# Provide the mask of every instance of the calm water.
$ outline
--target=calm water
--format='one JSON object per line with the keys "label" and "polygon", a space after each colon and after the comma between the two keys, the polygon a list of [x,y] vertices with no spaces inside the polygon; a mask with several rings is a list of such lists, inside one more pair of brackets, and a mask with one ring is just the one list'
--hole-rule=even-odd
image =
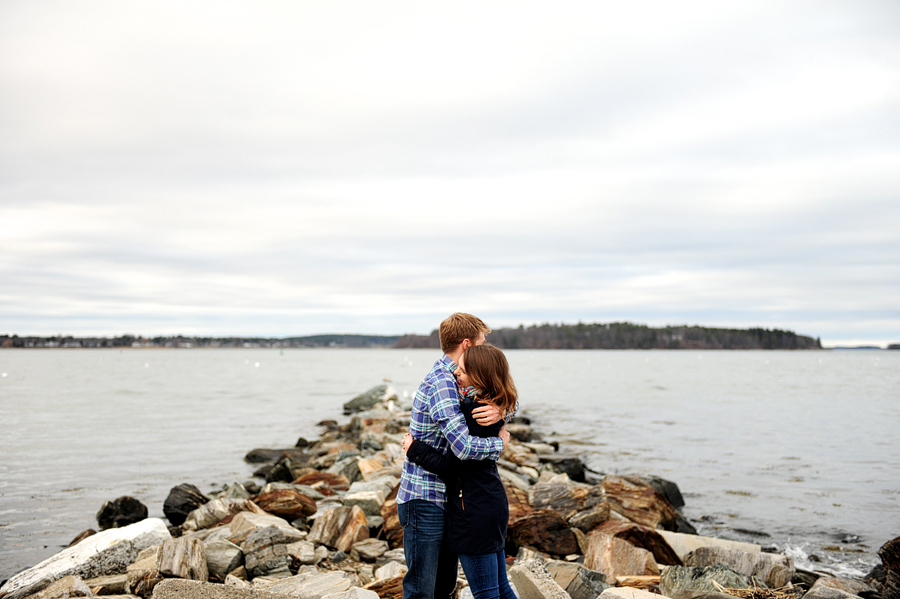
{"label": "calm water", "polygon": [[[584,457],[592,469],[607,473],[652,473],[677,482],[686,498],[685,514],[703,534],[750,541],[792,552],[804,566],[861,575],[878,560],[874,553],[885,541],[900,535],[900,446],[895,435],[900,421],[900,352],[509,351],[508,355],[520,390],[523,411],[544,431]],[[249,477],[253,469],[241,459],[251,447],[292,446],[298,436],[316,437],[318,420],[339,417],[342,403],[386,378],[402,394],[411,394],[438,355],[434,350],[286,350],[282,356],[277,350],[4,350],[0,358],[0,580],[51,555],[83,529],[97,526],[93,517],[104,501],[129,493],[148,505],[151,516],[162,516],[162,503],[172,485],[190,481],[204,490]]]}

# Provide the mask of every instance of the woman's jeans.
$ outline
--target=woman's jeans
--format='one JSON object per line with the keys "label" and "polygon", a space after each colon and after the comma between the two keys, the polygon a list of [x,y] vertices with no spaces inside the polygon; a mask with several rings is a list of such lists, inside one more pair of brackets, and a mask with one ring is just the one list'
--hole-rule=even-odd
{"label": "woman's jeans", "polygon": [[447,599],[455,589],[458,564],[456,554],[441,548],[445,522],[445,512],[433,503],[423,500],[412,500],[397,505],[399,521],[404,531],[404,549],[408,570],[403,580],[403,599]]}
{"label": "woman's jeans", "polygon": [[508,582],[505,558],[505,552],[502,550],[496,553],[475,555],[471,554],[460,554],[459,559],[475,599],[517,599]]}

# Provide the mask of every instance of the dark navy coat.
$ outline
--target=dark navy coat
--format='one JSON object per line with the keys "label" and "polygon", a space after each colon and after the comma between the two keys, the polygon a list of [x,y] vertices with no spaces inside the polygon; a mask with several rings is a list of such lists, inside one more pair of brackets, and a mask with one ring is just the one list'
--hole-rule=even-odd
{"label": "dark navy coat", "polygon": [[[414,440],[407,453],[408,460],[439,476],[446,485],[446,519],[444,542],[452,552],[466,554],[481,554],[496,553],[504,548],[509,516],[508,499],[494,460],[460,460],[450,451],[446,454],[418,440]],[[486,427],[478,424],[472,416],[472,411],[480,405],[474,402],[462,401],[460,407],[471,435],[481,437],[497,437],[504,421]]]}

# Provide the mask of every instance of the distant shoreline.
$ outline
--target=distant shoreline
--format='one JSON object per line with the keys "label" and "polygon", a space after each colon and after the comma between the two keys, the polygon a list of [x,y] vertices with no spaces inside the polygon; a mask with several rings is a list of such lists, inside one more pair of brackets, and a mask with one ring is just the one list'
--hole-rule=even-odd
{"label": "distant shoreline", "polygon": [[[547,324],[497,329],[490,333],[488,341],[503,349],[685,349],[689,350],[758,349],[823,349],[820,339],[797,334],[792,331],[760,328],[734,329],[681,325],[656,328],[627,322],[606,323]],[[252,337],[163,336],[149,337],[127,334],[116,337],[34,336],[0,335],[0,347],[27,349],[87,349],[162,348],[195,349],[200,348],[283,349],[312,348],[440,349],[439,333],[436,329],[429,335],[408,334],[391,336],[351,334],[331,334],[278,338]]]}

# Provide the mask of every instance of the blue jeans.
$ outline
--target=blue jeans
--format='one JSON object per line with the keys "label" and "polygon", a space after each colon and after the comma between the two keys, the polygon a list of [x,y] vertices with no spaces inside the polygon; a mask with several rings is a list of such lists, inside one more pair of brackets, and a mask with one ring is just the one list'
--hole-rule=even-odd
{"label": "blue jeans", "polygon": [[445,550],[441,551],[445,520],[445,512],[433,503],[423,500],[413,500],[397,505],[399,519],[404,531],[404,549],[408,570],[403,580],[403,599],[448,599],[455,589],[457,576],[458,562],[456,554]]}
{"label": "blue jeans", "polygon": [[508,583],[505,558],[505,552],[502,550],[496,553],[476,555],[470,554],[462,554],[458,556],[475,599],[518,599]]}

